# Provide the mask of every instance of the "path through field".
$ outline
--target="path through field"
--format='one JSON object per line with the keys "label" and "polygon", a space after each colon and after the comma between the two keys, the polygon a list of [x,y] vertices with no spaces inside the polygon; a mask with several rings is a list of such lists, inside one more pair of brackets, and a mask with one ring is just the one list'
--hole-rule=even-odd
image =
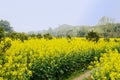
{"label": "path through field", "polygon": [[78,77],[72,80],[84,80],[85,78],[89,78],[90,76],[91,71],[92,70],[88,71],[82,74]]}

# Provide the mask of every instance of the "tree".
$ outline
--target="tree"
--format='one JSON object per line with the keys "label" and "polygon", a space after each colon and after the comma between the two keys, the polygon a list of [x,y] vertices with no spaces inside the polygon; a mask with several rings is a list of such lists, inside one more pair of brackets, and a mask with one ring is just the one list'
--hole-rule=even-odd
{"label": "tree", "polygon": [[0,26],[2,26],[5,31],[9,32],[13,32],[14,31],[12,27],[11,27],[9,22],[5,20],[0,20]]}
{"label": "tree", "polygon": [[51,40],[53,38],[51,34],[47,33],[43,35],[45,39],[47,39]]}
{"label": "tree", "polygon": [[23,40],[28,40],[28,35],[24,33],[18,33],[18,38],[23,42],[25,41]]}
{"label": "tree", "polygon": [[[11,44],[11,41],[9,40],[5,40],[5,32],[2,26],[1,28],[0,26],[0,44],[2,44],[2,48],[1,46],[0,49],[0,53],[2,53],[6,51],[6,50],[10,48]],[[2,40],[4,42],[2,43],[1,43]]]}
{"label": "tree", "polygon": [[99,38],[98,34],[96,32],[92,31],[91,31],[87,33],[86,39],[90,41],[94,41],[98,42]]}
{"label": "tree", "polygon": [[12,32],[10,35],[10,38],[11,36],[12,40],[16,40],[19,39],[23,42],[25,41],[23,40],[28,40],[28,35],[24,33],[22,33]]}
{"label": "tree", "polygon": [[3,28],[4,27],[0,27],[0,42],[5,39],[5,32]]}
{"label": "tree", "polygon": [[62,38],[63,36],[59,34],[59,36],[58,34],[56,38]]}
{"label": "tree", "polygon": [[71,36],[70,35],[66,35],[67,40],[68,39],[71,39]]}
{"label": "tree", "polygon": [[18,38],[18,33],[17,32],[13,32],[10,34],[10,38],[13,40],[19,39]]}
{"label": "tree", "polygon": [[36,38],[36,34],[34,33],[33,33],[29,36],[32,38]]}
{"label": "tree", "polygon": [[77,36],[80,37],[84,37],[86,33],[86,32],[80,30],[80,31],[77,32]]}
{"label": "tree", "polygon": [[110,23],[110,24],[114,23],[114,19],[109,17],[104,16],[98,21],[98,25],[105,25]]}
{"label": "tree", "polygon": [[41,37],[43,36],[39,33],[35,36],[39,39],[43,38]]}
{"label": "tree", "polygon": [[51,34],[53,34],[53,31],[51,27],[50,26],[47,32]]}

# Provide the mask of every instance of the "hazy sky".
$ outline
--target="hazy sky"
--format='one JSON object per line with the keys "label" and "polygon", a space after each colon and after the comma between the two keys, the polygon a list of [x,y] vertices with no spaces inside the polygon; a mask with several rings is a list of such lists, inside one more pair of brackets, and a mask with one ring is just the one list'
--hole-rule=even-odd
{"label": "hazy sky", "polygon": [[52,27],[53,28],[63,24],[76,25],[95,25],[102,16],[106,16],[110,17],[115,18],[115,20],[120,22],[120,0],[0,0],[0,19],[6,20],[10,22],[11,26],[17,31],[26,31],[24,32],[33,31],[38,31],[43,29],[47,29],[50,27]]}

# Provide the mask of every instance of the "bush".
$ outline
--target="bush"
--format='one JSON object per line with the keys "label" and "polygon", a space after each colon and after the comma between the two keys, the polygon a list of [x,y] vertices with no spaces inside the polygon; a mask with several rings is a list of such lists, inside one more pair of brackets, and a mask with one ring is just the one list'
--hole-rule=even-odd
{"label": "bush", "polygon": [[2,49],[2,52],[6,52],[8,48],[9,49],[10,48],[12,44],[11,45],[11,40],[6,40],[4,43],[4,45]]}
{"label": "bush", "polygon": [[36,33],[35,35],[34,33],[29,36],[32,38],[36,38]]}
{"label": "bush", "polygon": [[71,36],[69,35],[66,36],[67,39],[71,39]]}
{"label": "bush", "polygon": [[116,42],[120,42],[119,40],[115,39],[113,40]]}
{"label": "bush", "polygon": [[10,38],[13,40],[15,40],[19,39],[23,42],[25,41],[23,40],[28,40],[28,35],[24,33],[21,33],[13,32],[10,34]]}
{"label": "bush", "polygon": [[93,41],[98,42],[99,38],[99,36],[96,32],[92,31],[91,31],[87,33],[86,39],[90,41]]}
{"label": "bush", "polygon": [[111,40],[108,38],[104,38],[104,41],[109,42]]}
{"label": "bush", "polygon": [[0,42],[5,39],[5,32],[3,28],[4,27],[0,27]]}
{"label": "bush", "polygon": [[41,37],[43,36],[39,33],[35,36],[39,39],[43,38]]}
{"label": "bush", "polygon": [[52,35],[51,35],[48,33],[47,33],[43,35],[45,39],[51,40],[53,38]]}

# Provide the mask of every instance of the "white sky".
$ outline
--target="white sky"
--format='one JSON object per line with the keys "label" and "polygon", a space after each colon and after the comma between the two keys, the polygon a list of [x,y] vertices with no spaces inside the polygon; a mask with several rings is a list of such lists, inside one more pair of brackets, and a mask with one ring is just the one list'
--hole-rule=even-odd
{"label": "white sky", "polygon": [[50,27],[55,28],[53,27],[58,27],[58,26],[63,24],[76,25],[95,25],[102,16],[106,16],[111,17],[116,19],[116,21],[120,21],[120,0],[0,0],[0,19],[6,20],[10,22],[12,27],[17,31],[22,32],[34,31],[38,31],[43,29],[47,29]]}

